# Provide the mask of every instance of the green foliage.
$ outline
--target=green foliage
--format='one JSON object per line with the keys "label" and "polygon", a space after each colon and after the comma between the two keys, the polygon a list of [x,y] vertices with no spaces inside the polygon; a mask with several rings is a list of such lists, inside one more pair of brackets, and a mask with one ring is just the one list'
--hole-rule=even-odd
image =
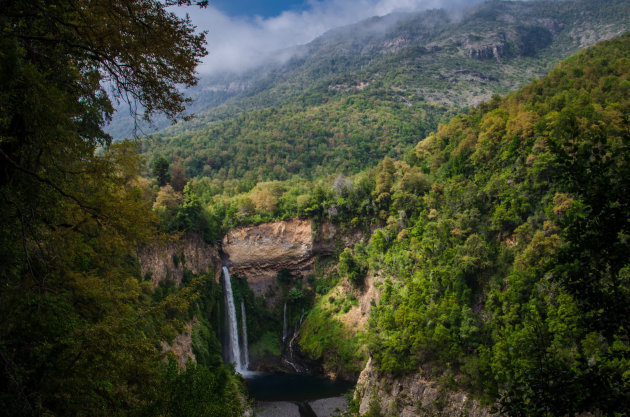
{"label": "green foliage", "polygon": [[170,358],[163,399],[164,407],[161,415],[176,417],[203,416],[219,417],[242,416],[242,408],[239,397],[242,393],[242,386],[226,368],[221,368],[216,372],[201,364],[189,361],[184,370],[179,370],[175,361]]}
{"label": "green foliage", "polygon": [[149,153],[149,159],[154,159],[154,155],[175,153],[182,157],[189,177],[207,176],[218,182],[238,180],[239,185],[251,184],[257,181],[287,180],[296,175],[310,179],[317,178],[337,172],[356,172],[358,168],[374,164],[385,155],[398,156],[437,126],[437,122],[446,111],[444,107],[423,103],[409,107],[401,104],[396,94],[380,89],[370,92],[360,92],[350,96],[336,96],[326,103],[308,106],[298,103],[288,103],[278,108],[274,107],[257,111],[215,124],[198,131],[190,131],[173,136],[161,134],[153,135],[142,141],[143,151]]}
{"label": "green foliage", "polygon": [[157,181],[159,186],[163,186],[170,182],[171,177],[169,171],[169,163],[163,156],[156,159],[153,164],[152,169],[152,173],[153,177],[155,177]]}
{"label": "green foliage", "polygon": [[184,188],[184,201],[182,205],[178,207],[176,216],[169,228],[171,229],[185,231],[193,231],[198,233],[203,237],[206,242],[214,242],[222,237],[219,221],[211,212],[204,207],[197,196],[192,191],[187,184]]}
{"label": "green foliage", "polygon": [[314,360],[322,360],[325,367],[336,372],[357,372],[361,370],[365,361],[360,335],[353,336],[349,334],[342,323],[331,315],[330,311],[316,305],[308,314],[300,330],[298,342],[302,353]]}
{"label": "green foliage", "polygon": [[[280,334],[282,330],[282,315],[277,311],[270,311],[267,300],[263,296],[256,297],[245,279],[234,273],[231,277],[232,290],[235,302],[239,329],[241,325],[241,310],[240,305],[242,300],[244,303],[246,311],[246,321],[248,336],[248,341],[250,345],[255,345],[261,342],[260,349],[265,350],[273,350],[274,344],[267,339],[262,341],[263,338],[268,337],[267,333]],[[225,305],[221,308],[225,311]]]}
{"label": "green foliage", "polygon": [[[588,411],[614,415],[628,408],[628,317],[629,271],[628,220],[630,216],[627,185],[630,95],[607,89],[628,79],[629,34],[590,49],[562,63],[545,78],[503,99],[497,98],[453,119],[416,146],[414,163],[429,168],[428,174],[437,180],[401,219],[384,199],[379,211],[387,226],[375,232],[367,249],[367,264],[382,276],[380,303],[372,309],[367,340],[369,350],[381,371],[402,374],[422,369],[427,375],[457,374],[458,385],[490,402],[498,401],[500,413],[519,416],[558,416]],[[379,189],[396,188],[397,174],[391,183],[382,163],[377,181]],[[351,250],[340,257],[340,272],[349,269]]]}
{"label": "green foliage", "polygon": [[275,333],[270,331],[266,331],[256,343],[250,345],[250,354],[256,356],[261,357],[268,354],[275,356],[280,356],[281,352],[280,342],[278,337]]}
{"label": "green foliage", "polygon": [[298,303],[302,301],[304,297],[304,295],[302,291],[296,288],[292,288],[288,293],[287,297],[288,297],[289,302],[294,303]]}
{"label": "green foliage", "polygon": [[[628,6],[623,0],[596,2],[589,0],[576,0],[569,3],[561,2],[483,3],[470,10],[461,13],[461,19],[452,19],[443,9],[380,17],[326,34],[303,48],[299,56],[282,64],[270,64],[232,76],[225,74],[201,80],[201,85],[190,93],[195,100],[191,111],[197,115],[191,122],[175,125],[168,129],[169,136],[206,129],[208,125],[265,108],[280,107],[288,103],[311,107],[323,104],[340,95],[355,94],[374,87],[390,91],[400,105],[413,105],[426,101],[454,104],[457,108],[466,107],[494,93],[506,93],[547,73],[554,63],[584,47],[586,42],[595,42],[611,33],[622,33],[628,29]],[[216,89],[218,83],[225,85],[249,85],[243,92],[233,88]],[[499,60],[493,58],[490,46],[498,46]],[[392,39],[405,39],[403,43],[392,49]],[[474,56],[476,51],[485,47],[486,56]],[[589,36],[581,36],[584,27],[590,28]],[[509,20],[497,17],[511,15]],[[168,127],[167,121],[158,127]],[[567,30],[558,31],[557,26]]]}
{"label": "green foliage", "polygon": [[[191,330],[192,346],[197,364],[208,367],[211,369],[217,369],[222,367],[222,348],[217,338],[221,330],[220,328],[214,328],[214,324],[223,318],[218,316],[218,306],[222,296],[219,285],[214,280],[214,274],[210,273],[201,278],[202,285],[199,290],[199,296],[189,308],[188,319],[194,324]],[[200,278],[193,278],[194,282]]]}
{"label": "green foliage", "polygon": [[203,283],[193,279],[186,288],[177,289],[167,280],[159,289],[142,279],[136,256],[137,248],[157,238],[157,217],[151,212],[140,173],[143,168],[135,142],[112,144],[101,128],[113,113],[109,96],[135,99],[148,116],[160,111],[173,120],[183,109],[184,98],[177,88],[195,83],[194,67],[204,52],[204,35],[196,35],[190,22],[166,11],[166,5],[194,3],[190,1],[97,1],[81,2],[55,1],[5,2],[0,19],[0,155],[2,170],[0,177],[0,274],[3,280],[0,289],[0,355],[3,364],[0,371],[0,402],[3,414],[19,416],[142,415],[176,415],[190,411],[197,415],[240,415],[241,402],[230,369],[194,367],[179,373],[172,362],[167,368],[160,342],[169,341],[179,332]]}
{"label": "green foliage", "polygon": [[343,250],[339,257],[339,261],[338,268],[340,276],[347,277],[350,282],[355,285],[359,286],[363,284],[364,276],[365,278],[366,269],[359,264],[355,258],[352,251],[347,248]]}
{"label": "green foliage", "polygon": [[329,269],[331,261],[323,262],[317,259],[315,265],[314,278],[314,284],[313,284],[316,294],[321,295],[325,295],[329,293],[335,286],[339,280],[339,276]]}
{"label": "green foliage", "polygon": [[383,415],[381,411],[381,407],[379,398],[375,397],[370,399],[369,403],[369,407],[367,413],[363,416],[370,417],[383,417]]}

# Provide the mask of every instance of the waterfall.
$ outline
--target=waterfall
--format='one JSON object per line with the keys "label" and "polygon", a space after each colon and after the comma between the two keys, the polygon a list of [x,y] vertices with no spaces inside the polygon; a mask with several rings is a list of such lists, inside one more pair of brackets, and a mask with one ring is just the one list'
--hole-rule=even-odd
{"label": "waterfall", "polygon": [[285,301],[284,306],[283,325],[283,335],[282,339],[283,343],[286,341],[287,335],[287,304]]}
{"label": "waterfall", "polygon": [[228,342],[227,346],[228,350],[228,361],[236,363],[236,371],[243,374],[244,368],[242,364],[239,342],[238,329],[234,302],[232,290],[229,273],[227,267],[223,267],[224,287],[225,293],[224,293],[227,317],[228,317],[228,326],[227,330],[228,336]]}
{"label": "waterfall", "polygon": [[298,336],[301,329],[301,325],[305,314],[303,307],[302,314],[299,321],[295,323],[295,328],[293,331],[292,336],[288,344],[289,358],[284,357],[283,361],[289,365],[298,373],[309,372],[308,368],[298,364],[294,363],[294,353],[293,344]]}
{"label": "waterfall", "polygon": [[[223,345],[225,345],[224,341],[222,328],[221,323],[222,325],[221,319],[222,319],[220,302],[217,302],[216,305],[217,318],[216,331],[217,340]],[[225,357],[225,355],[222,356]]]}
{"label": "waterfall", "polygon": [[244,301],[242,299],[241,304],[241,308],[242,330],[242,352],[243,358],[242,362],[245,370],[247,370],[249,366],[248,342],[247,335],[246,317]]}

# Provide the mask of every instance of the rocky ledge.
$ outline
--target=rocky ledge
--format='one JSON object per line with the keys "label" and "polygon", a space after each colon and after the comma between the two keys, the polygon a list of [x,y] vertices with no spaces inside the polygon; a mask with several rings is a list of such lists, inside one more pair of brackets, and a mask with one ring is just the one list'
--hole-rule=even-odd
{"label": "rocky ledge", "polygon": [[246,278],[250,287],[258,295],[265,295],[269,298],[269,290],[274,291],[278,272],[282,269],[289,269],[294,274],[304,277],[312,272],[313,262],[313,234],[310,220],[293,219],[285,221],[278,221],[233,229],[223,237],[222,250],[228,256],[232,275],[237,274]]}
{"label": "rocky ledge", "polygon": [[276,265],[286,263],[298,263],[311,256],[313,241],[310,220],[293,219],[286,221],[280,221],[265,223],[259,225],[236,228],[227,233],[223,239],[222,248],[235,267],[244,268],[255,266]]}
{"label": "rocky ledge", "polygon": [[341,231],[338,226],[327,223],[322,224],[315,231],[311,221],[302,219],[290,219],[237,228],[228,232],[222,240],[222,250],[228,258],[231,274],[241,276],[247,279],[249,285],[256,295],[264,295],[269,303],[274,304],[277,283],[276,279],[279,271],[283,269],[290,270],[293,275],[304,278],[312,273],[314,260],[316,256],[328,255],[333,254],[335,246],[344,247],[350,246],[362,239],[363,235],[358,231]]}

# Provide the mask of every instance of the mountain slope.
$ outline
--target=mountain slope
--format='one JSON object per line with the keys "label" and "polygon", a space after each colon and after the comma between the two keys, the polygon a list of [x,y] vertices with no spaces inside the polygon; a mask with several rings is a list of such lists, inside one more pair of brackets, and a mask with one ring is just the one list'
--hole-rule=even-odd
{"label": "mountain slope", "polygon": [[[440,409],[419,410],[417,398],[397,398],[388,387],[395,387],[400,392],[414,392],[412,387],[401,385],[405,375],[420,374],[422,381],[432,381],[443,390],[465,390],[488,404],[497,403],[502,414],[518,416],[563,416],[587,411],[611,416],[629,409],[630,342],[628,338],[630,295],[630,206],[628,178],[630,174],[630,34],[584,51],[559,65],[548,76],[503,99],[495,99],[457,117],[417,145],[415,166],[385,160],[378,166],[374,190],[350,208],[336,202],[346,219],[360,213],[355,207],[374,207],[368,217],[381,226],[368,245],[359,245],[338,259],[341,279],[358,273],[380,292],[377,305],[372,308],[367,339],[372,362],[372,382],[360,388],[362,412],[376,407],[396,415],[430,415]],[[409,192],[409,174],[419,167],[425,171],[425,180],[434,182],[422,192]],[[301,341],[308,352],[314,339],[305,334]],[[340,319],[334,312],[318,313],[314,320],[327,315]],[[352,190],[342,201],[353,201]]]}
{"label": "mountain slope", "polygon": [[[159,155],[182,160],[188,176],[208,176],[220,179],[244,178],[250,184],[263,180],[285,179],[294,174],[312,178],[335,172],[355,172],[362,164],[373,165],[384,156],[400,157],[420,137],[434,128],[449,108],[473,104],[490,97],[493,93],[509,91],[547,71],[553,62],[586,44],[630,28],[630,7],[623,1],[596,3],[588,1],[560,2],[491,2],[478,6],[459,20],[442,10],[372,19],[357,25],[332,31],[303,48],[307,51],[243,92],[239,97],[213,110],[199,114],[195,120],[174,126],[145,140],[142,146],[150,161]],[[271,105],[279,105],[270,110],[246,110]]]}
{"label": "mountain slope", "polygon": [[[628,334],[630,311],[630,128],[630,33],[588,49],[559,64],[549,75],[504,98],[497,97],[457,116],[418,143],[405,162],[384,158],[376,166],[352,176],[307,183],[299,181],[259,183],[252,191],[229,198],[221,196],[207,198],[213,184],[208,178],[192,180],[184,203],[172,217],[188,217],[196,197],[210,203],[208,214],[216,228],[297,216],[313,219],[316,234],[324,223],[350,235],[373,232],[369,240],[336,252],[334,259],[320,264],[309,281],[308,291],[317,294],[297,340],[302,354],[321,361],[327,373],[351,375],[362,366],[366,352],[371,358],[355,405],[362,413],[382,411],[394,415],[440,415],[446,395],[422,409],[416,396],[428,384],[435,393],[463,391],[478,404],[499,407],[503,416],[565,416],[587,411],[611,416],[630,408],[630,344]],[[358,306],[372,306],[367,326],[365,316],[357,323]],[[188,223],[197,228],[203,215]]]}
{"label": "mountain slope", "polygon": [[[443,85],[453,89],[453,83],[488,82],[500,82],[484,95],[486,99],[493,93],[505,92],[546,73],[554,63],[582,48],[622,33],[628,30],[629,9],[625,1],[602,1],[579,0],[554,2],[539,1],[533,2],[492,1],[468,8],[454,11],[435,10],[377,17],[350,26],[332,30],[307,45],[296,48],[295,58],[276,68],[270,66],[258,72],[264,74],[264,78],[243,91],[233,105],[206,116],[199,114],[199,121],[205,122],[261,106],[276,105],[325,81],[347,87],[357,86],[371,77],[387,82],[391,75],[407,74],[406,79],[391,83],[388,87],[408,85],[426,86],[426,81],[414,79],[420,74],[437,81],[449,81]],[[461,62],[463,57],[484,61],[492,58],[500,60],[498,68],[492,65],[478,66],[479,73],[465,71],[478,64],[474,61]],[[452,102],[460,106],[478,103],[485,98],[463,96]],[[451,74],[440,72],[460,66]]]}

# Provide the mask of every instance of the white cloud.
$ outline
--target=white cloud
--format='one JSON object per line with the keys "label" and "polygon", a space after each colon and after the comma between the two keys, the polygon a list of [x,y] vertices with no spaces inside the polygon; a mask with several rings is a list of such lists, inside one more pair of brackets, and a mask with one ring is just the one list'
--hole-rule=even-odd
{"label": "white cloud", "polygon": [[301,12],[287,11],[275,17],[267,18],[235,18],[227,16],[211,6],[205,9],[187,8],[176,13],[189,13],[194,23],[199,29],[208,31],[207,37],[209,54],[199,69],[200,73],[213,73],[225,71],[243,71],[251,68],[273,55],[276,51],[307,43],[332,28],[354,23],[373,16],[382,16],[398,10],[419,10],[468,4],[480,0],[313,0],[309,0],[307,10]]}

